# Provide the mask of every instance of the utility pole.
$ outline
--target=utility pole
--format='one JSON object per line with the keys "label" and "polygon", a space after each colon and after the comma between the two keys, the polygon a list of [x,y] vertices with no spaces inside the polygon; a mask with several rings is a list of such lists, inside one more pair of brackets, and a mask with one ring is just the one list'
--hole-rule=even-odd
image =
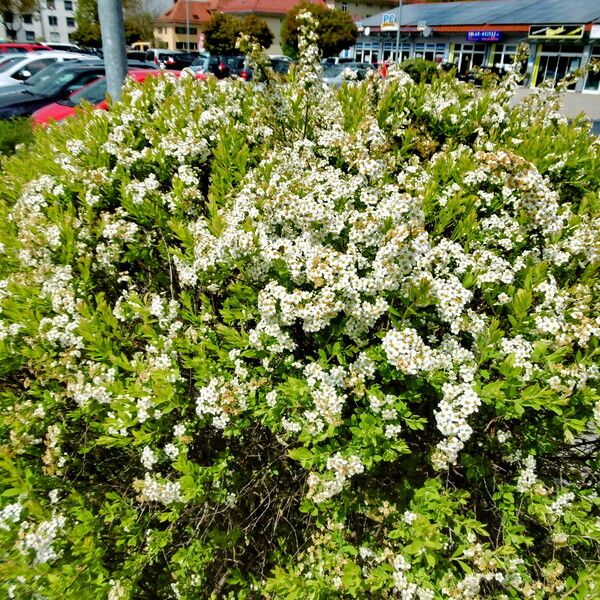
{"label": "utility pole", "polygon": [[101,31],[103,53],[108,92],[115,101],[119,101],[121,97],[121,88],[127,73],[127,63],[124,28],[124,21],[122,0],[98,0],[98,9]]}
{"label": "utility pole", "polygon": [[190,43],[189,39],[190,35],[189,18],[189,0],[185,0],[186,4],[186,47],[188,54],[190,51]]}
{"label": "utility pole", "polygon": [[396,50],[396,63],[398,64],[401,62],[400,57],[400,31],[402,16],[403,0],[399,0],[397,24]]}

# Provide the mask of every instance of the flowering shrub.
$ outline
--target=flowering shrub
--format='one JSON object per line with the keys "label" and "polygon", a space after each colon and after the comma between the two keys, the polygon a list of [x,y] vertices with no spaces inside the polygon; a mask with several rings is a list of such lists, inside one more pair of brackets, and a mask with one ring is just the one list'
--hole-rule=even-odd
{"label": "flowering shrub", "polygon": [[293,82],[255,86],[233,81],[151,78],[141,87],[131,85],[109,113],[88,111],[62,126],[37,132],[33,153],[7,159],[2,184],[0,331],[2,425],[0,531],[3,595],[15,598],[419,598],[597,598],[600,531],[597,456],[600,407],[598,388],[600,145],[583,122],[567,123],[556,111],[556,93],[541,89],[516,108],[509,108],[514,78],[479,90],[445,75],[417,85],[401,70],[334,89],[322,85],[309,30]]}

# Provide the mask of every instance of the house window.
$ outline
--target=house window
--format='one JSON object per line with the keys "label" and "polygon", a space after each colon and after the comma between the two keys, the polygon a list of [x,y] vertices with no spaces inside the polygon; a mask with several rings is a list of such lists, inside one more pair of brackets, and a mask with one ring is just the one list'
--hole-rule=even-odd
{"label": "house window", "polygon": [[46,3],[48,9],[55,9],[55,0],[47,0]]}
{"label": "house window", "polygon": [[50,35],[51,42],[60,42],[60,34],[57,32],[51,32]]}
{"label": "house window", "polygon": [[72,0],[64,0],[64,7],[66,11],[72,11],[73,9],[73,4]]}
{"label": "house window", "polygon": [[71,17],[66,17],[66,23],[68,27],[75,27],[75,18]]}
{"label": "house window", "polygon": [[24,14],[23,17],[23,22],[26,24],[31,24],[33,19],[31,14]]}
{"label": "house window", "polygon": [[[180,26],[176,26],[175,29],[175,33],[177,34],[181,34],[185,35],[187,32],[187,27]],[[196,35],[197,33],[197,28],[195,27],[189,27],[189,35]]]}
{"label": "house window", "polygon": [[163,28],[161,27],[157,27],[156,30],[157,33],[162,34],[163,32]]}
{"label": "house window", "polygon": [[53,26],[57,26],[58,24],[58,18],[55,16],[50,16],[49,15],[48,20],[49,25]]}
{"label": "house window", "polygon": [[341,6],[341,11],[344,12],[348,12],[348,3],[342,3]]}
{"label": "house window", "polygon": [[35,41],[35,32],[33,31],[27,31],[28,30],[25,31],[26,41],[31,42]]}

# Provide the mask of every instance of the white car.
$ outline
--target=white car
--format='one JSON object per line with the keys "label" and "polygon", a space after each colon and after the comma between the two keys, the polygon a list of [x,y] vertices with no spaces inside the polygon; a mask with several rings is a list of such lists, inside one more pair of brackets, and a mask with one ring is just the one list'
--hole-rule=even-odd
{"label": "white car", "polygon": [[79,54],[63,51],[44,51],[42,52],[32,52],[25,55],[20,55],[14,56],[4,61],[0,65],[0,90],[5,87],[13,85],[20,82],[26,81],[28,78],[56,62],[61,62],[69,60],[84,60],[94,58],[89,55]]}

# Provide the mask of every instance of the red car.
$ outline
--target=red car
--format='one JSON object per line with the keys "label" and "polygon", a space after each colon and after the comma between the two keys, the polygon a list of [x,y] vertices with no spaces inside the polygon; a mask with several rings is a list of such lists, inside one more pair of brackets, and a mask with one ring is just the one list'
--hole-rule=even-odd
{"label": "red car", "polygon": [[53,50],[49,46],[42,44],[35,43],[5,42],[0,42],[0,56],[7,54],[12,55],[19,54],[23,54],[34,51]]}
{"label": "red car", "polygon": [[[75,92],[65,99],[48,105],[40,109],[33,113],[32,118],[35,124],[47,126],[51,121],[57,122],[76,114],[76,107],[85,101],[93,105],[99,110],[108,110],[108,105],[106,98],[107,91],[106,80],[104,77],[95,81]],[[155,77],[164,75],[166,72],[161,70],[135,69],[129,71],[128,76],[139,82],[143,82],[149,76]],[[168,71],[169,74],[179,76],[181,71]],[[204,75],[196,75],[196,79],[205,79]]]}

